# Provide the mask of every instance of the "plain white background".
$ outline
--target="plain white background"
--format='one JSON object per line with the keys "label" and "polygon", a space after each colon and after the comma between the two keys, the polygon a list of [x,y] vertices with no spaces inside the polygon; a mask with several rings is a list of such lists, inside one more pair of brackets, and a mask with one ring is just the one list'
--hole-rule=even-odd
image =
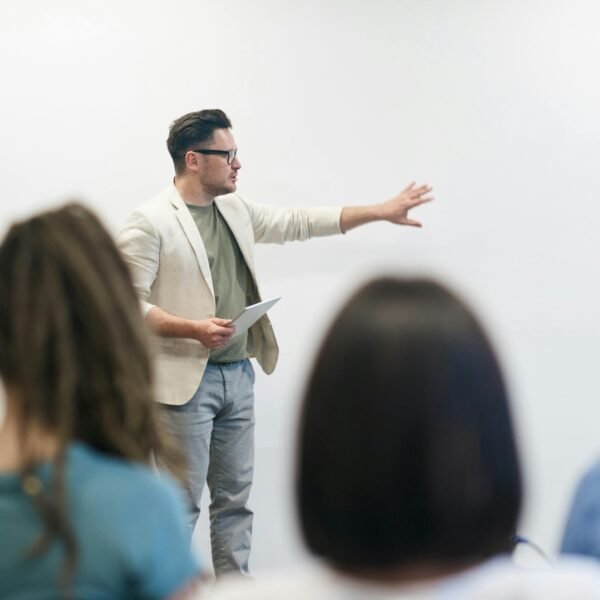
{"label": "plain white background", "polygon": [[[76,196],[96,208],[113,232],[132,209],[169,183],[173,170],[165,146],[169,123],[181,113],[221,106],[232,118],[242,164],[238,190],[252,200],[280,205],[357,204],[385,200],[414,179],[434,184],[436,201],[414,213],[426,225],[422,231],[375,224],[339,238],[258,249],[263,296],[284,296],[271,313],[282,349],[279,367],[270,378],[258,373],[256,475],[252,501],[256,514],[252,567],[256,570],[293,563],[304,555],[294,523],[291,490],[295,417],[305,375],[323,330],[344,296],[366,277],[380,272],[433,274],[456,287],[478,309],[497,345],[508,376],[526,476],[527,498],[520,530],[551,552],[556,549],[574,483],[600,450],[598,431],[600,387],[598,368],[600,286],[597,275],[599,200],[598,170],[600,85],[598,24],[600,9],[594,0],[371,0],[304,0],[156,1],[3,0],[0,6],[1,229],[17,217]],[[207,525],[203,519],[195,542],[208,563]]]}

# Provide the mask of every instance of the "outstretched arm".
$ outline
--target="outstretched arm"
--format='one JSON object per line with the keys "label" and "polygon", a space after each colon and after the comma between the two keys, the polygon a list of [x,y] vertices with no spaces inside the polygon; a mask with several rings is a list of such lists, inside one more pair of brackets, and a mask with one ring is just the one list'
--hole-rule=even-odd
{"label": "outstretched arm", "polygon": [[367,206],[352,206],[343,208],[340,219],[340,228],[344,233],[356,227],[375,221],[386,221],[396,224],[418,227],[422,226],[420,222],[409,218],[408,213],[412,208],[433,200],[429,194],[433,189],[426,184],[418,186],[413,182],[398,194],[386,202]]}

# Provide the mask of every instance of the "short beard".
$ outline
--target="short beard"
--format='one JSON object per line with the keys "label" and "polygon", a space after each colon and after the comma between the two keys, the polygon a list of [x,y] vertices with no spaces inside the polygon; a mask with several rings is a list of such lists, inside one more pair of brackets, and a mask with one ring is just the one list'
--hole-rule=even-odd
{"label": "short beard", "polygon": [[228,186],[222,185],[224,186],[212,186],[214,185],[203,186],[205,192],[209,194],[213,197],[221,196],[227,194],[235,192],[237,188],[235,183],[231,182]]}

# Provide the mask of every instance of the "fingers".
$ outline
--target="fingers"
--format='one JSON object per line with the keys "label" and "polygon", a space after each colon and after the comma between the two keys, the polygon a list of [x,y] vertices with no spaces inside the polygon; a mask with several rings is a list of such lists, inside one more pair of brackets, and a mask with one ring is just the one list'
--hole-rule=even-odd
{"label": "fingers", "polygon": [[236,330],[231,319],[211,318],[197,322],[197,333],[195,338],[207,348],[212,350],[221,348],[226,345],[230,341]]}
{"label": "fingers", "polygon": [[422,228],[422,226],[421,222],[411,219],[403,219],[401,222],[402,225],[412,226],[413,227]]}
{"label": "fingers", "polygon": [[229,342],[231,338],[231,334],[230,334],[226,336],[218,336],[216,335],[212,337],[210,348],[213,349],[219,349],[225,346]]}
{"label": "fingers", "polygon": [[416,186],[415,182],[411,182],[397,197],[397,199],[406,202],[407,199],[410,207],[416,206],[423,203],[433,200],[433,196],[427,196],[434,189],[427,184]]}
{"label": "fingers", "polygon": [[212,318],[212,322],[217,325],[221,327],[228,327],[232,323],[232,319]]}
{"label": "fingers", "polygon": [[429,202],[433,200],[433,196],[426,195],[431,192],[433,188],[427,184],[424,184],[417,187],[412,188],[407,194],[409,202],[409,208],[410,208]]}
{"label": "fingers", "polygon": [[412,181],[407,187],[402,190],[401,194],[406,194],[412,197],[414,195],[421,195],[428,192],[432,190],[433,188],[427,184],[423,184],[419,186],[416,186],[416,182]]}
{"label": "fingers", "polygon": [[229,319],[214,318],[211,319],[212,323],[211,329],[209,332],[210,338],[209,343],[209,347],[214,350],[224,347],[230,340],[235,331],[235,326],[231,325],[232,321]]}
{"label": "fingers", "polygon": [[410,204],[410,208],[429,202],[433,201],[435,197],[431,196],[426,196],[428,197],[421,197],[411,200]]}
{"label": "fingers", "polygon": [[418,187],[411,190],[409,194],[410,197],[420,197],[432,191],[432,187],[426,184],[423,185]]}
{"label": "fingers", "polygon": [[228,341],[231,337],[235,331],[235,327],[231,326],[232,327],[219,327],[218,329],[214,330],[212,336],[215,341]]}

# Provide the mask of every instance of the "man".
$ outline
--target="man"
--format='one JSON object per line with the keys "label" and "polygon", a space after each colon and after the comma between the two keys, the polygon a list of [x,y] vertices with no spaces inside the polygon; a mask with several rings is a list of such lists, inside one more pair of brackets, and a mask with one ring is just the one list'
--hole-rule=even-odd
{"label": "man", "polygon": [[368,222],[384,220],[403,225],[421,226],[406,215],[410,209],[430,200],[430,187],[411,185],[387,202],[370,206],[338,208],[282,208],[253,204],[235,194],[240,163],[229,119],[221,109],[189,113],[172,123],[167,143],[176,170],[173,184],[131,214],[117,239],[128,264],[148,322],[159,337],[157,361],[157,392],[170,429],[181,442],[189,464],[189,491],[192,505],[189,523],[191,533],[197,520],[204,480],[211,492],[210,517],[213,564],[217,575],[232,571],[247,573],[253,515],[247,505],[252,480],[254,447],[253,368],[248,358],[255,357],[266,373],[274,371],[279,351],[268,316],[262,317],[249,331],[232,339],[231,319],[247,305],[260,301],[253,254],[255,242],[283,242],[341,233]]}

